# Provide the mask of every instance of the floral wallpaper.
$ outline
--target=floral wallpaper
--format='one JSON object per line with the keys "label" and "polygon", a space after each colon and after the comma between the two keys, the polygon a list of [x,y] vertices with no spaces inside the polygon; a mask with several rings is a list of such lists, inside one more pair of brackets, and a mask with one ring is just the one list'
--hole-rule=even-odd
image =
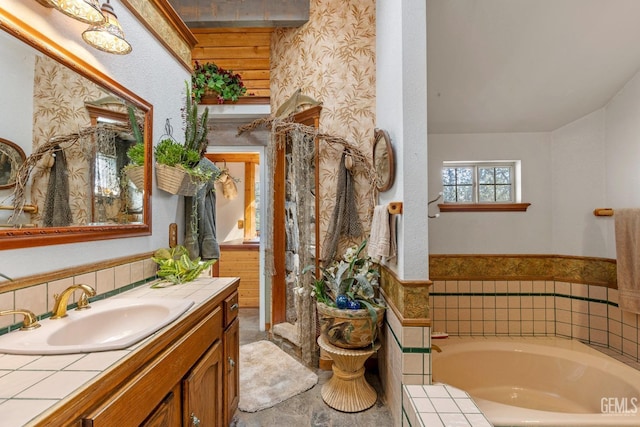
{"label": "floral wallpaper", "polygon": [[[298,28],[277,29],[272,35],[271,52],[271,106],[273,112],[298,89],[323,104],[319,131],[342,138],[355,145],[370,157],[375,123],[375,0],[311,0],[309,22]],[[336,183],[341,151],[333,147],[320,143],[320,242],[324,240],[335,202]],[[357,163],[355,177],[358,212],[367,236],[373,207],[371,189],[363,173],[363,163]],[[343,242],[341,248],[348,246],[353,242]]]}
{"label": "floral wallpaper", "polygon": [[[48,57],[38,56],[35,65],[33,131],[33,150],[53,137],[67,134],[90,125],[90,118],[84,104],[85,99],[99,99],[106,96],[105,92],[93,83]],[[79,142],[70,146],[63,147],[66,156],[69,178],[70,205],[74,224],[88,224],[91,213],[91,201],[88,194],[90,178],[90,161],[93,157],[92,145]],[[41,224],[43,208],[45,200],[50,168],[40,165],[32,174],[31,203],[38,206],[38,214],[32,216],[32,222]]]}

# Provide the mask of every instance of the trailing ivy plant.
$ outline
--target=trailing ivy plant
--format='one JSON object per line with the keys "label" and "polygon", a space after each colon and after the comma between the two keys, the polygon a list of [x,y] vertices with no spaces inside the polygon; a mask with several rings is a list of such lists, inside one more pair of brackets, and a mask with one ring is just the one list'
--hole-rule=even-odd
{"label": "trailing ivy plant", "polygon": [[196,60],[192,74],[192,96],[196,102],[200,102],[203,95],[208,92],[216,93],[218,103],[222,103],[226,100],[236,101],[245,94],[247,90],[243,83],[240,74],[235,73],[231,70],[226,70],[212,62],[208,62],[201,64]]}

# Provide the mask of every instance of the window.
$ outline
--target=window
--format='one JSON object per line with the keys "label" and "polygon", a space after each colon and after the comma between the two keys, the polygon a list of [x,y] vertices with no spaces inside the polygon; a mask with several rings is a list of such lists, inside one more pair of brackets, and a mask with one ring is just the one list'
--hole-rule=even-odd
{"label": "window", "polygon": [[529,203],[520,203],[520,161],[480,161],[450,162],[443,162],[442,172],[443,198],[444,204],[439,205],[441,212],[452,211],[526,211]]}
{"label": "window", "polygon": [[515,176],[514,163],[491,164],[471,163],[460,164],[445,162],[442,172],[443,196],[445,203],[509,203],[515,201],[514,180]]}
{"label": "window", "polygon": [[120,193],[120,185],[116,164],[116,157],[98,152],[95,159],[95,173],[94,192],[96,195],[112,197],[119,197]]}

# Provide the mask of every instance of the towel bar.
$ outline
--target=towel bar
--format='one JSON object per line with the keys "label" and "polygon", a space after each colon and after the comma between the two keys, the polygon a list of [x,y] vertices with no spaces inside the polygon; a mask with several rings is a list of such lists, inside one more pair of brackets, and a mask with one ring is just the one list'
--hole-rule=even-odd
{"label": "towel bar", "polygon": [[[38,209],[37,205],[24,205],[23,209],[22,210],[23,212],[32,213],[37,213]],[[0,210],[15,210],[15,207],[13,206],[4,205],[0,205]]]}
{"label": "towel bar", "polygon": [[614,210],[611,208],[596,208],[593,213],[594,213],[595,216],[613,216],[614,214]]}
{"label": "towel bar", "polygon": [[403,210],[403,203],[401,202],[390,202],[388,205],[388,212],[391,214],[402,214]]}

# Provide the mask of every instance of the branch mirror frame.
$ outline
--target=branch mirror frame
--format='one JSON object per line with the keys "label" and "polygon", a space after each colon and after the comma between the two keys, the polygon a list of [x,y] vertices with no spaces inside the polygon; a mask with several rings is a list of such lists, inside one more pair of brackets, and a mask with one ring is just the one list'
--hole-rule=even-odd
{"label": "branch mirror frame", "polygon": [[144,118],[142,129],[145,149],[144,160],[144,187],[142,191],[142,209],[141,220],[134,223],[75,225],[59,227],[10,228],[6,229],[0,228],[0,250],[52,245],[151,235],[151,202],[152,164],[151,160],[152,146],[152,128],[153,106],[149,103],[99,70],[7,12],[0,8],[0,30],[5,32],[80,75],[101,88],[119,98],[128,105],[133,105]]}
{"label": "branch mirror frame", "polygon": [[17,171],[26,160],[26,156],[21,147],[9,140],[0,137],[0,189],[8,189],[14,187],[16,184],[16,177]]}
{"label": "branch mirror frame", "polygon": [[383,192],[389,190],[393,185],[395,178],[395,162],[393,148],[391,143],[391,139],[387,131],[382,129],[375,129],[374,133],[373,152],[373,164],[376,175],[376,187],[378,191]]}

